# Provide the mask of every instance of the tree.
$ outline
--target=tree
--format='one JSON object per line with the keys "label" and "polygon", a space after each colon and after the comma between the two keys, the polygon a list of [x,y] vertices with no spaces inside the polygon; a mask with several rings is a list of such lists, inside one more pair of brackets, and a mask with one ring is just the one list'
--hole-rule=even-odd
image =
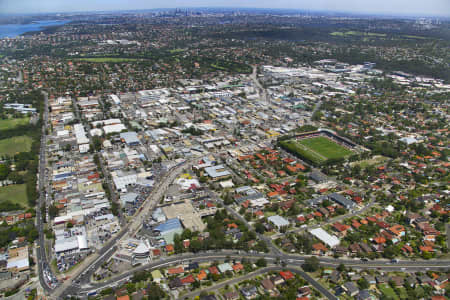
{"label": "tree", "polygon": [[100,137],[98,136],[94,136],[92,139],[93,145],[93,149],[97,152],[101,150],[102,142]]}
{"label": "tree", "polygon": [[346,268],[344,264],[341,263],[337,268],[338,271],[341,272],[345,272]]}
{"label": "tree", "polygon": [[255,228],[255,231],[260,234],[263,234],[265,232],[265,228],[263,224],[259,222],[258,222],[254,224]]}
{"label": "tree", "polygon": [[266,267],[267,265],[267,260],[266,262],[265,258],[261,258],[256,261],[256,265],[259,267]]}
{"label": "tree", "polygon": [[4,180],[8,177],[10,170],[8,166],[4,164],[0,164],[0,180]]}
{"label": "tree", "polygon": [[15,172],[11,172],[8,176],[8,179],[12,181],[12,182],[16,184],[20,184],[24,183],[24,179],[22,175],[21,175],[17,172],[13,171]]}
{"label": "tree", "polygon": [[319,261],[316,256],[311,256],[305,260],[305,262],[302,266],[303,269],[307,272],[314,272],[318,270],[320,266]]}
{"label": "tree", "polygon": [[53,204],[49,206],[49,211],[48,209],[49,217],[52,219],[58,215],[59,209]]}
{"label": "tree", "polygon": [[360,278],[357,282],[358,285],[360,289],[368,289],[370,285],[369,284],[365,278]]}

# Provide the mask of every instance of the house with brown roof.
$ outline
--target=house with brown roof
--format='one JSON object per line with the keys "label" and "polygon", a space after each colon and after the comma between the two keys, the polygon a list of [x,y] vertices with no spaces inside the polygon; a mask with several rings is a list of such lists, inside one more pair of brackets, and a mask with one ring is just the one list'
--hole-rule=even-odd
{"label": "house with brown roof", "polygon": [[201,281],[202,280],[206,279],[207,278],[207,274],[205,270],[201,270],[197,276],[197,280]]}
{"label": "house with brown roof", "polygon": [[244,268],[244,267],[241,263],[237,263],[232,266],[232,267],[235,272],[239,272],[243,270]]}
{"label": "house with brown roof", "polygon": [[220,273],[216,266],[212,266],[208,268],[209,272],[212,274],[220,274]]}
{"label": "house with brown roof", "polygon": [[335,232],[337,232],[337,234],[338,236],[342,237],[346,236],[347,232],[351,227],[348,225],[342,224],[339,222],[335,222],[337,223],[332,224],[332,226]]}
{"label": "house with brown roof", "polygon": [[264,290],[270,293],[274,291],[275,290],[275,286],[274,283],[268,278],[266,278],[261,281],[261,285],[263,286]]}
{"label": "house with brown roof", "polygon": [[322,243],[317,243],[312,245],[314,255],[325,255],[328,251],[327,247]]}
{"label": "house with brown roof", "polygon": [[180,266],[181,267],[172,268],[168,269],[167,272],[168,275],[175,275],[184,273],[184,268]]}
{"label": "house with brown roof", "polygon": [[185,285],[191,284],[195,282],[195,279],[193,275],[191,274],[183,278],[181,278],[181,282],[184,286]]}
{"label": "house with brown roof", "polygon": [[401,239],[401,237],[405,235],[406,230],[405,230],[404,226],[400,225],[394,225],[388,229],[389,232],[398,238]]}
{"label": "house with brown roof", "polygon": [[238,292],[236,291],[232,291],[225,293],[223,296],[225,300],[236,300],[240,299],[240,296]]}

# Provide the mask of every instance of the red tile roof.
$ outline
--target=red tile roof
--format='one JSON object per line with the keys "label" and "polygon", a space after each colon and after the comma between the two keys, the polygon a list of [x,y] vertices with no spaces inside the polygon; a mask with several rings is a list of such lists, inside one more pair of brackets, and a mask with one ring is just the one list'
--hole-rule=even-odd
{"label": "red tile roof", "polygon": [[282,271],[281,270],[280,275],[283,279],[287,281],[288,280],[294,278],[294,274],[292,272],[288,271]]}

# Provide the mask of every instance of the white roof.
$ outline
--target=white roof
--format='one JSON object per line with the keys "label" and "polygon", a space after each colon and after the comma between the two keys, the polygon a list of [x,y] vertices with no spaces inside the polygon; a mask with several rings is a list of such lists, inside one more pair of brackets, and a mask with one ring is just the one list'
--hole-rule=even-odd
{"label": "white roof", "polygon": [[79,152],[82,153],[86,153],[88,152],[90,148],[89,144],[83,144],[79,145]]}
{"label": "white roof", "polygon": [[85,144],[89,143],[89,139],[86,136],[86,134],[83,126],[80,122],[79,124],[75,124],[73,127],[74,131],[77,141],[78,144]]}
{"label": "white roof", "polygon": [[29,260],[27,256],[26,258],[25,258],[14,260],[9,259],[7,263],[7,269],[14,268],[21,269],[27,267],[29,267]]}
{"label": "white roof", "polygon": [[261,207],[269,203],[270,203],[266,198],[262,197],[260,198],[254,199],[250,199],[250,206],[253,207]]}
{"label": "white roof", "polygon": [[78,240],[77,236],[73,236],[73,237],[63,239],[59,239],[55,241],[55,251],[56,253],[63,252],[65,251],[78,249]]}
{"label": "white roof", "polygon": [[117,189],[123,189],[129,184],[136,184],[137,180],[137,174],[130,174],[132,175],[128,175],[120,177],[113,177],[113,180],[115,185]]}
{"label": "white roof", "polygon": [[268,220],[274,224],[275,226],[280,227],[287,226],[291,223],[284,218],[278,215],[276,215],[268,217]]}
{"label": "white roof", "polygon": [[205,168],[205,172],[211,177],[214,178],[218,177],[222,177],[227,176],[232,174],[227,170],[225,168],[223,165],[216,165],[218,166],[214,166]]}
{"label": "white roof", "polygon": [[91,136],[101,136],[103,132],[102,131],[102,130],[98,128],[93,128],[95,129],[91,129],[90,132]]}
{"label": "white roof", "polygon": [[116,124],[114,125],[108,125],[103,127],[105,134],[113,133],[117,133],[123,131],[121,130],[126,130],[126,127],[122,124]]}
{"label": "white roof", "polygon": [[135,249],[133,253],[136,254],[144,254],[149,252],[149,248],[146,244],[145,242],[141,241],[137,248]]}
{"label": "white roof", "polygon": [[87,238],[86,240],[86,235],[77,235],[78,247],[80,250],[83,249],[87,249],[88,247]]}
{"label": "white roof", "polygon": [[338,245],[339,245],[340,242],[338,238],[329,234],[324,230],[321,228],[317,228],[315,229],[311,229],[309,232],[314,236],[330,247],[332,248]]}

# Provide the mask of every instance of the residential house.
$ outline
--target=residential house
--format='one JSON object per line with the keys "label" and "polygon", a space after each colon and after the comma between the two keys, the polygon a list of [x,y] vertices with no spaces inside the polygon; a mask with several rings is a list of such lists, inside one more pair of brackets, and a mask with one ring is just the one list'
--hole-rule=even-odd
{"label": "residential house", "polygon": [[232,291],[225,293],[223,296],[225,300],[238,300],[240,297],[238,292],[236,291]]}
{"label": "residential house", "polygon": [[255,286],[248,286],[241,288],[240,291],[245,298],[246,299],[252,299],[256,298],[258,294],[257,290]]}
{"label": "residential house", "polygon": [[350,281],[347,282],[343,284],[345,285],[342,285],[343,290],[350,296],[353,297],[357,295],[359,291],[358,287],[356,286],[354,282]]}

